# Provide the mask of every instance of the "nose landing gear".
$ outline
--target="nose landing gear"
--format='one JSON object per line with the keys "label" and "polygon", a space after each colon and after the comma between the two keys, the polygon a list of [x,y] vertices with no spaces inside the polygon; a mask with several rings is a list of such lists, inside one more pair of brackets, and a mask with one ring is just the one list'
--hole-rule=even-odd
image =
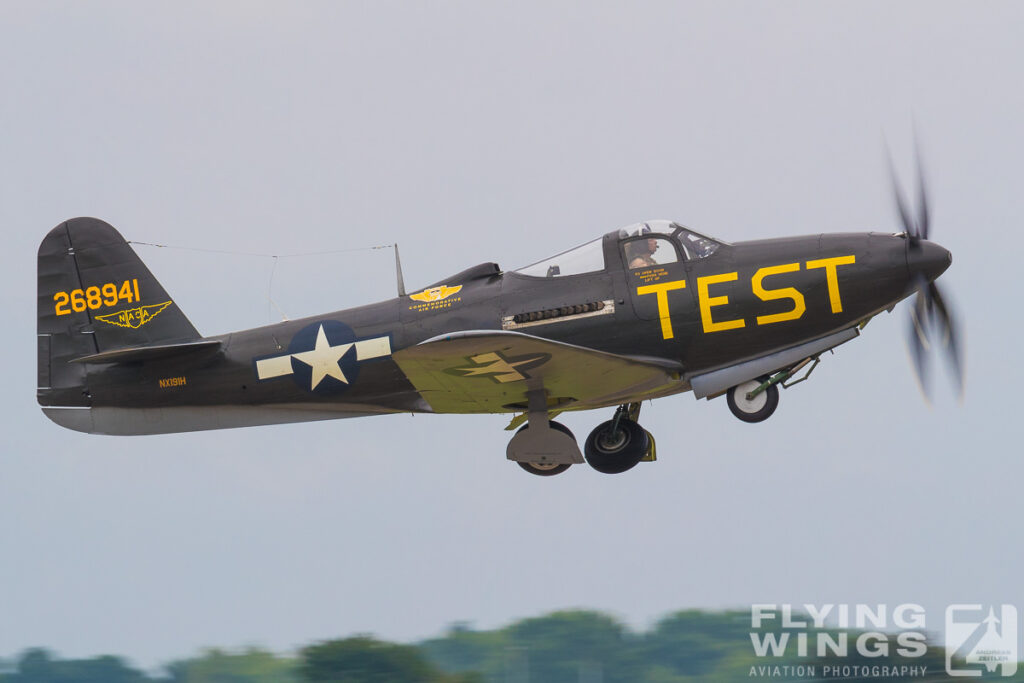
{"label": "nose landing gear", "polygon": [[[732,413],[739,419],[749,423],[756,423],[765,420],[773,414],[779,404],[779,394],[778,385],[788,388],[807,380],[820,361],[819,355],[806,358],[798,363],[771,376],[763,376],[732,387],[726,391],[728,405]],[[803,368],[807,368],[806,373],[798,379],[793,379]]]}
{"label": "nose landing gear", "polygon": [[761,422],[771,416],[777,408],[779,401],[779,392],[776,385],[771,384],[762,389],[762,385],[770,380],[767,376],[732,387],[727,393],[727,401],[729,408],[734,415],[741,420],[750,423]]}

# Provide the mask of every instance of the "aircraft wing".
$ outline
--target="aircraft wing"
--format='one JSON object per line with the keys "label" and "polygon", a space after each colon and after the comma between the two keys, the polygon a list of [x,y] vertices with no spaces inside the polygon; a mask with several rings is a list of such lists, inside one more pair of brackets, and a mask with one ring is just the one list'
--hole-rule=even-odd
{"label": "aircraft wing", "polygon": [[512,331],[480,330],[444,334],[395,352],[393,359],[431,408],[437,413],[496,413],[526,410],[528,390],[545,389],[551,409],[593,408],[641,400],[678,392],[688,386],[682,375],[682,366],[674,361],[656,358],[644,358],[613,354]]}

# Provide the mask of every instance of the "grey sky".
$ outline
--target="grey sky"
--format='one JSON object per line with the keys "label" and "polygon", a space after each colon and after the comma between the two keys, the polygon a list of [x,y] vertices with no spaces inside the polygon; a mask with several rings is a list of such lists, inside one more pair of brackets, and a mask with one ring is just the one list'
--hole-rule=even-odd
{"label": "grey sky", "polygon": [[[0,3],[0,220],[7,245],[0,297],[7,326],[0,463],[0,658],[37,644],[71,655],[121,652],[148,666],[212,645],[260,644],[279,650],[356,631],[405,640],[433,635],[454,619],[487,627],[558,608],[580,606],[609,610],[637,626],[683,607],[747,607],[751,602],[924,604],[934,631],[950,601],[1014,602],[1023,609],[1019,422],[1021,312],[1024,4],[988,3],[546,3],[53,3]],[[905,181],[911,179],[914,119],[929,172],[935,239],[953,252],[954,265],[942,278],[966,332],[968,384],[962,407],[941,389],[934,407],[922,402],[907,363],[903,305],[825,361],[810,382],[785,392],[775,417],[756,427],[735,420],[722,400],[697,402],[688,394],[644,405],[643,424],[657,436],[660,462],[608,477],[581,466],[551,481],[529,476],[505,460],[504,416],[399,416],[160,437],[123,438],[84,436],[50,424],[35,405],[35,253],[45,232],[69,216],[101,216],[133,241],[283,254],[400,242],[408,286],[425,285],[483,260],[518,267],[639,219],[670,218],[730,241],[826,231],[897,230],[882,142],[887,137]],[[267,305],[270,260],[140,247],[138,252],[202,333],[213,334],[279,320]],[[395,291],[389,250],[283,260],[274,277],[274,299],[293,318],[387,298]],[[565,418],[579,439],[607,415],[598,411]]]}

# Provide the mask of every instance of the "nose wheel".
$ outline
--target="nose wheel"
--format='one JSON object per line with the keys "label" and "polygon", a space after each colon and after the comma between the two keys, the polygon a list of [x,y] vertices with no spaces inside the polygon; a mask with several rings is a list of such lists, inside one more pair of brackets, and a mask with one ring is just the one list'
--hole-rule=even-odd
{"label": "nose wheel", "polygon": [[727,403],[732,413],[741,420],[750,423],[756,423],[765,420],[773,414],[779,404],[779,392],[777,386],[773,384],[763,387],[765,383],[770,381],[770,377],[763,377],[733,387],[727,391]]}
{"label": "nose wheel", "polygon": [[585,443],[584,454],[587,461],[595,470],[607,474],[617,474],[629,470],[653,452],[653,441],[648,433],[636,421],[639,411],[639,404],[628,404],[617,409],[613,419],[600,424],[591,432]]}

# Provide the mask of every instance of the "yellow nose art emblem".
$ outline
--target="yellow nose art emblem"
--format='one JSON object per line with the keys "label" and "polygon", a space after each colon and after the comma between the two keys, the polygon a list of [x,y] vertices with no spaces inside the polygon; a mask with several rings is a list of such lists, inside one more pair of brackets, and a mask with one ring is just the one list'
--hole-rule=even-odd
{"label": "yellow nose art emblem", "polygon": [[441,285],[442,286],[426,289],[420,292],[409,295],[410,299],[423,302],[434,302],[443,300],[461,291],[462,285],[451,286]]}

